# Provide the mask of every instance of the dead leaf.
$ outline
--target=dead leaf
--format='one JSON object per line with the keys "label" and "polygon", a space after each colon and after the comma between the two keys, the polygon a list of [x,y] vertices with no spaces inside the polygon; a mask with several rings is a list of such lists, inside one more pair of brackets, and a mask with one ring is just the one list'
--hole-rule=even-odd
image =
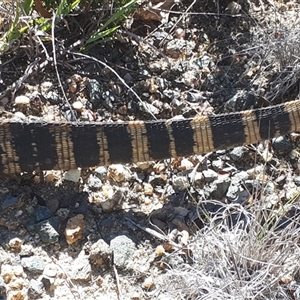
{"label": "dead leaf", "polygon": [[142,3],[140,7],[134,15],[134,18],[139,19],[141,19],[147,21],[158,21],[162,23],[163,24],[167,23],[169,18],[169,12],[171,9],[177,2],[176,0],[172,0],[158,1],[155,0],[151,1],[146,1]]}

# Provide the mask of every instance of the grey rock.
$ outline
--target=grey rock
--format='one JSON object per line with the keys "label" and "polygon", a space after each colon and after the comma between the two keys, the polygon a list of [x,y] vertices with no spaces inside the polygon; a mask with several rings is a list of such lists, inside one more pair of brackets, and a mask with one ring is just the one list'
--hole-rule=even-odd
{"label": "grey rock", "polygon": [[207,98],[204,94],[203,92],[195,90],[191,90],[193,91],[188,91],[184,93],[186,95],[186,99],[188,102],[195,103],[203,102],[208,99]]}
{"label": "grey rock", "polygon": [[188,178],[185,176],[174,176],[172,180],[174,189],[178,191],[182,191],[188,188],[190,185]]}
{"label": "grey rock", "polygon": [[101,181],[105,180],[106,177],[108,172],[106,167],[104,166],[100,166],[96,168],[95,171],[95,176],[97,176]]}
{"label": "grey rock", "polygon": [[211,193],[211,197],[214,199],[221,200],[225,195],[226,194],[231,183],[231,179],[228,177],[222,176],[213,182],[210,187]]}
{"label": "grey rock", "polygon": [[111,240],[110,245],[111,250],[112,249],[113,253],[113,257],[114,263],[117,267],[122,269],[126,268],[129,262],[131,261],[136,249],[135,243],[125,235],[120,235],[122,236],[118,236]]}
{"label": "grey rock", "polygon": [[293,179],[294,183],[298,186],[300,186],[300,176],[295,176]]}
{"label": "grey rock", "polygon": [[237,198],[232,201],[233,203],[237,203],[243,205],[247,203],[251,195],[248,190],[244,190],[240,192],[239,191]]}
{"label": "grey rock", "polygon": [[89,281],[91,278],[91,273],[92,271],[90,263],[88,257],[80,254],[76,260],[74,262],[70,276],[73,280],[85,281]]}
{"label": "grey rock", "polygon": [[183,53],[184,52],[187,56],[191,56],[196,44],[194,41],[190,41],[178,39],[173,39],[171,40],[165,44],[165,50],[166,54],[170,56],[175,59],[179,58],[182,52]]}
{"label": "grey rock", "polygon": [[252,193],[256,191],[261,189],[261,182],[260,184],[259,180],[253,179],[255,180],[249,179],[247,181],[246,179],[244,183],[246,188],[246,189],[252,192]]}
{"label": "grey rock", "polygon": [[274,182],[270,181],[269,182],[268,181],[264,187],[263,191],[263,195],[265,195],[265,196],[274,194],[276,190],[276,186],[275,186]]}
{"label": "grey rock", "polygon": [[49,291],[52,285],[50,278],[46,277],[47,276],[42,276],[41,278],[41,282],[42,282],[44,287],[46,291]]}
{"label": "grey rock", "polygon": [[218,178],[218,174],[214,171],[210,169],[206,170],[205,170],[202,172],[206,182],[212,182]]}
{"label": "grey rock", "polygon": [[226,198],[232,202],[233,203],[244,204],[248,201],[250,197],[250,193],[246,190],[242,190],[237,186],[233,184],[231,184],[226,194]]}
{"label": "grey rock", "polygon": [[244,182],[249,179],[250,176],[249,175],[246,171],[241,171],[237,173],[232,176],[232,183],[237,184],[243,182]]}
{"label": "grey rock", "polygon": [[242,200],[243,197],[240,186],[249,179],[249,174],[245,171],[240,171],[242,172],[238,172],[231,177],[231,183],[226,194],[226,196],[230,201],[239,203],[243,203],[244,200]]}
{"label": "grey rock", "polygon": [[201,57],[196,59],[191,62],[194,66],[200,68],[200,69],[207,68],[209,69],[214,66],[214,64],[211,56],[207,54],[206,54]]}
{"label": "grey rock", "polygon": [[102,103],[104,107],[108,110],[112,110],[114,106],[114,103],[116,99],[115,98],[114,92],[113,94],[111,91],[104,91],[106,92],[102,93],[103,102]]}
{"label": "grey rock", "polygon": [[100,224],[103,228],[104,227],[108,228],[113,226],[115,223],[115,221],[110,217],[106,217],[108,218],[104,218],[101,222]]}
{"label": "grey rock", "polygon": [[252,92],[250,91],[240,90],[231,98],[225,103],[225,107],[228,111],[232,112],[250,109],[256,104],[256,95]]}
{"label": "grey rock", "polygon": [[134,82],[134,78],[130,75],[132,74],[126,73],[123,79],[124,79],[124,81],[128,84],[130,84]]}
{"label": "grey rock", "polygon": [[272,141],[272,145],[273,149],[278,151],[287,152],[292,150],[293,146],[289,138],[285,136],[279,136],[281,137],[273,138]]}
{"label": "grey rock", "polygon": [[101,84],[96,80],[94,79],[90,79],[88,82],[87,87],[89,94],[89,98],[91,103],[96,106],[99,106],[100,102],[101,104],[103,100],[102,97],[102,93],[103,93]]}
{"label": "grey rock", "polygon": [[54,217],[47,220],[41,222],[35,225],[35,229],[44,243],[54,243],[58,242],[59,237],[59,233],[57,232],[59,225],[60,222],[58,217]]}
{"label": "grey rock", "polygon": [[38,256],[31,256],[29,257],[23,257],[21,260],[21,265],[22,265],[24,269],[28,270],[28,271],[36,274],[40,274],[43,272],[44,268],[44,263],[42,259]]}
{"label": "grey rock", "polygon": [[45,206],[39,206],[35,211],[35,220],[37,223],[41,221],[45,220],[51,217],[52,214],[50,210]]}
{"label": "grey rock", "polygon": [[228,199],[232,201],[237,198],[240,191],[239,186],[238,186],[234,184],[230,184],[230,185],[227,191],[226,196]]}
{"label": "grey rock", "polygon": [[219,171],[219,170],[223,169],[224,165],[224,161],[220,159],[215,159],[217,160],[213,160],[212,163],[212,167],[215,171]]}
{"label": "grey rock", "polygon": [[8,207],[17,203],[18,203],[19,199],[18,197],[10,196],[12,195],[7,195],[4,201],[1,206],[3,210],[4,209]]}
{"label": "grey rock", "polygon": [[159,42],[163,41],[161,40],[173,39],[173,36],[168,33],[165,31],[157,31],[153,32],[152,36],[155,37],[154,41]]}
{"label": "grey rock", "polygon": [[163,95],[168,98],[172,100],[177,99],[181,98],[180,97],[180,93],[179,92],[174,90],[167,89],[163,91]]}
{"label": "grey rock", "polygon": [[149,113],[155,115],[157,115],[159,113],[159,109],[154,106],[154,105],[144,102],[139,102],[138,105],[139,110],[142,112],[149,114]]}
{"label": "grey rock", "polygon": [[70,212],[70,210],[66,208],[61,208],[57,210],[56,215],[57,216],[59,217],[61,221],[65,221],[69,216]]}
{"label": "grey rock", "polygon": [[293,294],[295,300],[300,300],[300,287],[297,287],[297,288]]}
{"label": "grey rock", "polygon": [[31,278],[30,283],[28,290],[28,295],[30,298],[31,299],[36,299],[40,297],[42,295],[44,286],[43,283],[34,279],[32,279]]}
{"label": "grey rock", "polygon": [[193,182],[194,185],[198,188],[202,188],[204,184],[204,177],[202,172],[193,172],[189,174],[190,181]]}
{"label": "grey rock", "polygon": [[61,103],[63,98],[61,97],[60,96],[57,92],[51,91],[49,91],[46,97],[49,102],[53,105],[57,105],[57,104]]}
{"label": "grey rock", "polygon": [[76,111],[72,109],[69,109],[67,110],[63,113],[65,118],[67,118],[65,119],[71,122],[72,121],[76,121],[77,116],[77,112]]}
{"label": "grey rock", "polygon": [[109,246],[104,240],[100,239],[90,247],[89,260],[92,265],[96,265],[100,267],[106,266],[110,266],[112,261],[112,253],[113,253]]}
{"label": "grey rock", "polygon": [[102,185],[103,185],[101,179],[98,177],[92,174],[91,174],[88,179],[87,182],[88,188],[92,190],[92,191],[96,191],[101,189]]}
{"label": "grey rock", "polygon": [[248,150],[246,147],[242,146],[241,147],[237,147],[230,151],[229,155],[232,160],[236,161],[240,160],[243,156]]}
{"label": "grey rock", "polygon": [[2,277],[0,277],[0,298],[2,299],[6,299],[6,291],[7,293],[6,285]]}
{"label": "grey rock", "polygon": [[86,215],[86,214],[88,210],[88,205],[85,203],[80,203],[79,206],[74,209],[73,213],[76,214],[81,214]]}
{"label": "grey rock", "polygon": [[51,198],[51,200],[47,201],[46,204],[47,207],[51,212],[53,214],[56,212],[59,207],[59,200],[56,198]]}
{"label": "grey rock", "polygon": [[173,107],[178,110],[178,109],[182,109],[185,105],[185,103],[179,99],[175,98],[173,98],[171,103],[172,107]]}
{"label": "grey rock", "polygon": [[166,79],[159,77],[158,76],[157,80],[159,87],[160,90],[164,90],[166,87],[168,83]]}

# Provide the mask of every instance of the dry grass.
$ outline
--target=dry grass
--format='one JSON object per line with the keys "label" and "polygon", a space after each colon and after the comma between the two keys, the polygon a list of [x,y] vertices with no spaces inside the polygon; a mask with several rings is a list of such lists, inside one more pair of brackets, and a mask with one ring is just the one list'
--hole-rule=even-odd
{"label": "dry grass", "polygon": [[[300,274],[299,270],[300,262],[300,236],[299,211],[295,213],[285,224],[281,224],[282,218],[289,209],[289,205],[283,210],[268,209],[264,203],[264,199],[254,197],[254,202],[248,207],[226,205],[222,211],[211,218],[207,226],[200,230],[189,245],[193,254],[191,263],[186,262],[175,268],[170,268],[161,278],[161,293],[170,295],[174,299],[299,299],[295,292],[299,286]],[[253,27],[253,44],[249,46],[249,55],[253,59],[244,75],[248,73],[251,66],[258,71],[251,79],[250,84],[258,91],[262,91],[264,98],[271,102],[284,99],[299,98],[300,58],[300,4],[290,1],[290,9],[285,9],[281,1],[259,1],[262,7],[260,11],[251,16],[257,25]],[[230,221],[233,209],[240,217],[240,222]],[[262,6],[267,2],[268,8]]]}
{"label": "dry grass", "polygon": [[189,246],[193,254],[193,262],[183,264],[178,268],[169,270],[162,278],[163,285],[167,287],[167,293],[176,299],[291,299],[291,290],[295,289],[299,268],[300,242],[299,225],[292,221],[287,227],[281,230],[276,229],[278,223],[274,222],[266,232],[264,224],[268,224],[275,218],[275,211],[270,214],[268,221],[261,225],[261,216],[260,205],[255,205],[253,214],[246,212],[243,207],[234,206],[235,211],[239,211],[243,218],[231,228],[227,222],[220,222],[221,215],[217,215],[211,219],[208,226],[198,232]]}
{"label": "dry grass", "polygon": [[[271,102],[274,101],[291,100],[291,98],[299,98],[300,54],[300,4],[295,1],[291,1],[286,5],[279,1],[274,1],[264,4],[260,1],[260,11],[250,15],[256,25],[252,29],[253,40],[248,53],[252,58],[253,66],[260,68],[250,83],[266,99]],[[245,74],[249,71],[248,69]]]}

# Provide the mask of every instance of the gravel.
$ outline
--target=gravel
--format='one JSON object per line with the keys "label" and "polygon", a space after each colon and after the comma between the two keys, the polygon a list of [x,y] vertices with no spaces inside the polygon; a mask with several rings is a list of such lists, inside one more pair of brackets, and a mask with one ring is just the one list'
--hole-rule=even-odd
{"label": "gravel", "polygon": [[[25,174],[11,178],[0,177],[0,299],[205,299],[245,299],[273,299],[291,295],[297,298],[299,294],[297,270],[299,263],[297,222],[300,190],[298,145],[299,135],[278,138],[255,146],[241,146],[228,151],[223,150],[205,155],[128,165],[97,166],[88,170],[48,171],[42,174]],[[298,84],[290,74],[299,74],[295,68],[297,55],[285,56],[289,51],[278,52],[273,45],[292,45],[289,32],[298,32],[296,21],[291,25],[290,20],[297,17],[298,3],[276,1],[272,4],[252,1],[194,1],[191,7],[189,1],[184,1],[172,9],[188,12],[184,14],[169,13],[162,17],[158,14],[154,23],[140,15],[144,22],[141,26],[134,21],[131,28],[145,40],[137,44],[133,37],[97,46],[88,53],[96,59],[104,61],[118,73],[119,79],[107,69],[90,60],[68,55],[63,59],[58,57],[61,80],[70,105],[62,97],[54,68],[50,65],[40,73],[33,72],[16,91],[15,99],[8,95],[0,100],[3,110],[21,119],[37,117],[50,121],[78,120],[119,122],[139,119],[143,120],[193,117],[202,114],[236,111],[255,108],[285,100],[292,100],[298,96]],[[19,79],[26,71],[27,63],[22,57],[34,60],[21,46],[16,57],[9,53],[2,55],[0,90],[4,90]],[[70,33],[81,31],[70,18],[68,28],[61,28],[61,34],[66,40]],[[140,99],[120,81],[120,77],[136,92]],[[281,18],[276,19],[274,8]]]}

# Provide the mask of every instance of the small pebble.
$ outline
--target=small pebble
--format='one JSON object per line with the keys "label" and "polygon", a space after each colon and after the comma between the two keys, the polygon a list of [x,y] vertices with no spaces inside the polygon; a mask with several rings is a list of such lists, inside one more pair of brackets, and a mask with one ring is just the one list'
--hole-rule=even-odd
{"label": "small pebble", "polygon": [[46,265],[44,270],[43,275],[50,277],[53,277],[57,276],[57,266],[53,263],[49,263],[51,264]]}
{"label": "small pebble", "polygon": [[16,105],[26,106],[30,104],[30,100],[29,97],[28,97],[24,95],[20,95],[22,96],[17,96],[14,101]]}
{"label": "small pebble", "polygon": [[158,256],[161,256],[165,254],[165,250],[163,246],[162,245],[158,245],[160,246],[157,246],[155,250],[155,254]]}
{"label": "small pebble", "polygon": [[148,183],[145,183],[143,184],[144,188],[144,194],[148,196],[154,195],[153,194],[153,190],[154,192],[152,185]]}
{"label": "small pebble", "polygon": [[9,195],[7,195],[4,201],[1,206],[3,210],[4,209],[8,207],[17,203],[18,203],[19,199],[19,198]]}
{"label": "small pebble", "polygon": [[72,106],[77,112],[81,112],[83,110],[84,106],[82,102],[80,101],[75,101],[72,105]]}
{"label": "small pebble", "polygon": [[87,257],[83,256],[80,255],[74,262],[70,276],[73,280],[88,281],[90,280],[92,275],[92,271],[90,263]]}
{"label": "small pebble", "polygon": [[76,83],[78,83],[82,81],[83,80],[81,76],[77,74],[73,74],[71,77],[71,80]]}
{"label": "small pebble", "polygon": [[64,175],[64,179],[68,181],[71,181],[76,183],[79,182],[81,174],[81,169],[79,168],[77,169],[75,169],[67,171]]}
{"label": "small pebble", "polygon": [[68,244],[70,245],[75,243],[83,238],[83,234],[85,226],[84,216],[81,214],[79,214],[74,217],[70,219],[69,220],[66,227],[65,232],[65,237]]}
{"label": "small pebble", "polygon": [[131,174],[129,170],[127,168],[120,164],[113,164],[115,165],[111,165],[109,169],[109,174],[107,175],[116,181],[119,182],[126,181],[130,180],[131,176]]}
{"label": "small pebble", "polygon": [[14,238],[10,240],[8,244],[9,244],[10,250],[18,252],[22,251],[21,250],[21,248],[23,244],[23,240],[22,240],[18,238]]}
{"label": "small pebble", "polygon": [[40,274],[43,272],[44,268],[44,263],[41,257],[33,255],[33,256],[28,257],[24,257],[21,259],[21,263],[24,268],[24,269],[35,274]]}
{"label": "small pebble", "polygon": [[152,277],[147,277],[144,281],[142,285],[143,288],[147,290],[149,290],[154,287],[154,282]]}
{"label": "small pebble", "polygon": [[77,91],[77,84],[75,83],[71,83],[69,86],[69,92],[73,94],[75,94]]}

